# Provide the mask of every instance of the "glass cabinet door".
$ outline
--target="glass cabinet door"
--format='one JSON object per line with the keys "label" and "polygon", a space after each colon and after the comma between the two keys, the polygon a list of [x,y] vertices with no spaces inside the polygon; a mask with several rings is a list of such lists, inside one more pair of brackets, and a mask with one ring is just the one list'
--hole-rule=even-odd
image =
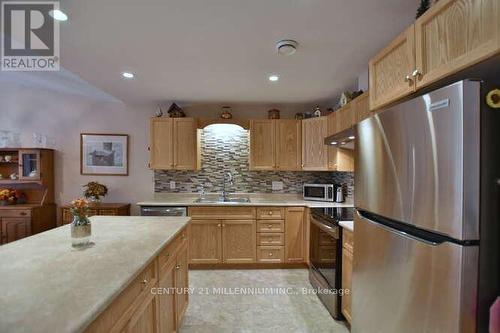
{"label": "glass cabinet door", "polygon": [[19,169],[20,167],[19,176],[20,180],[40,180],[40,152],[32,150],[19,150]]}

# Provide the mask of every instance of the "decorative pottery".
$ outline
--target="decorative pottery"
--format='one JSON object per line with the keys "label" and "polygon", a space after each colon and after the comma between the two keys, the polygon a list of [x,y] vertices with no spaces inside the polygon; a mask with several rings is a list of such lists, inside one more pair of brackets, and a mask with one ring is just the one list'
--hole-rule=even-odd
{"label": "decorative pottery", "polygon": [[268,119],[280,119],[280,110],[276,109],[272,109],[268,111]]}
{"label": "decorative pottery", "polygon": [[232,119],[232,111],[231,107],[227,106],[223,106],[222,109],[222,113],[221,111],[220,117],[223,119]]}

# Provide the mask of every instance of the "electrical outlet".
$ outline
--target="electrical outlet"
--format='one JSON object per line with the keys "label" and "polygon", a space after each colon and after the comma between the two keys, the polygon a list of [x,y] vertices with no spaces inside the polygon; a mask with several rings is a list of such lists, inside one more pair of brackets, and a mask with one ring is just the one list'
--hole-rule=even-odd
{"label": "electrical outlet", "polygon": [[172,189],[172,190],[176,188],[176,182],[174,181],[170,181],[170,189]]}
{"label": "electrical outlet", "polygon": [[272,190],[275,191],[283,190],[283,182],[281,181],[273,181],[272,184]]}

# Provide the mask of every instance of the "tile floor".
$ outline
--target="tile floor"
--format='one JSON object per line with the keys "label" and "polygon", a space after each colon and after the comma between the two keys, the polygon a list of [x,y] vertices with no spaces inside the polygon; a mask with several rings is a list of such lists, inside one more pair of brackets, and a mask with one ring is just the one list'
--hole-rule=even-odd
{"label": "tile floor", "polygon": [[[264,270],[190,270],[189,283],[194,290],[190,298],[190,302],[180,333],[203,332],[217,333],[234,332],[271,332],[275,333],[284,332],[326,332],[345,333],[349,332],[344,323],[335,321],[329,314],[315,294],[303,294],[302,288],[312,289],[308,277],[308,271],[304,269],[268,269]],[[276,291],[270,295],[256,294],[264,292],[264,288],[285,288],[280,291]],[[255,291],[255,295],[237,295],[236,292]]]}

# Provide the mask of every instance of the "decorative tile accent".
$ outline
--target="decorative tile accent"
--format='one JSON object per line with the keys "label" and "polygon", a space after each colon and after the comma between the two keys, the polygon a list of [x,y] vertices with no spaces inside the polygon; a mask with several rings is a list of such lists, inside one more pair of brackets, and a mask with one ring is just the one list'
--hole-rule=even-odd
{"label": "decorative tile accent", "polygon": [[[228,185],[227,190],[231,192],[248,193],[284,193],[301,194],[303,183],[324,183],[347,184],[348,196],[352,198],[354,193],[354,178],[352,172],[316,172],[294,171],[249,171],[249,135],[248,131],[236,126],[211,125],[202,130],[201,138],[202,164],[201,171],[154,171],[155,192],[196,193],[203,189],[208,193],[213,192],[221,192],[224,174],[229,171],[234,176],[233,185]],[[277,191],[272,191],[272,181],[283,181],[283,190]],[[169,186],[170,181],[176,181],[176,189],[171,190]]]}

